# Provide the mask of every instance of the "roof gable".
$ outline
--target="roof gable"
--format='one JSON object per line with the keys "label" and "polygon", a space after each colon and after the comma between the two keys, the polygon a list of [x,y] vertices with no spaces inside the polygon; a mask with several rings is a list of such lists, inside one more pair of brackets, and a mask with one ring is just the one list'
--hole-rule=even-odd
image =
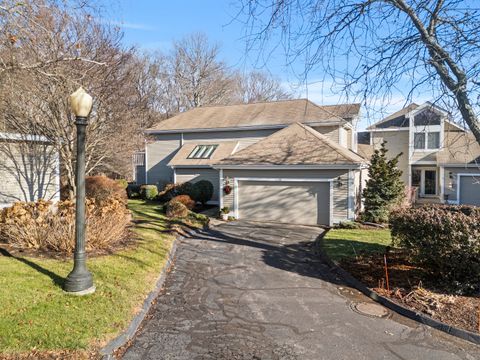
{"label": "roof gable", "polygon": [[246,148],[218,162],[217,165],[331,165],[347,165],[360,164],[366,161],[361,156],[337,144],[318,132],[307,126],[297,123],[295,123]]}
{"label": "roof gable", "polygon": [[351,104],[320,106],[306,99],[280,101],[222,106],[208,106],[196,108],[177,115],[161,122],[146,131],[149,132],[172,131],[208,129],[218,129],[283,125],[289,125],[296,122],[306,123],[329,122],[339,123],[348,121],[358,116],[361,104]]}

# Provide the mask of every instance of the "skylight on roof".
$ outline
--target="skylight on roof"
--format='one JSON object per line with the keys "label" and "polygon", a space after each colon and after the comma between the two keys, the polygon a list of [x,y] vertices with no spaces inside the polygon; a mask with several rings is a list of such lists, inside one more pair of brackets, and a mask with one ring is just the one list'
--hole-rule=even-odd
{"label": "skylight on roof", "polygon": [[189,155],[187,158],[190,159],[210,159],[215,150],[218,146],[218,144],[214,144],[212,145],[197,145]]}

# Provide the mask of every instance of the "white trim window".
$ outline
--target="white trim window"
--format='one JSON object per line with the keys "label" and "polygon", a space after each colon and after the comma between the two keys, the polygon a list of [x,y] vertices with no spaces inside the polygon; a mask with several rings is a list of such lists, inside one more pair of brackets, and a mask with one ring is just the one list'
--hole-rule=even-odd
{"label": "white trim window", "polygon": [[420,131],[422,132],[415,131],[414,134],[414,142],[413,140],[415,150],[436,150],[440,149],[440,137],[441,131]]}
{"label": "white trim window", "polygon": [[437,195],[438,191],[437,187],[438,179],[438,172],[436,168],[426,168],[418,169],[414,168],[411,172],[411,186],[419,188],[419,192],[420,196],[433,196]]}

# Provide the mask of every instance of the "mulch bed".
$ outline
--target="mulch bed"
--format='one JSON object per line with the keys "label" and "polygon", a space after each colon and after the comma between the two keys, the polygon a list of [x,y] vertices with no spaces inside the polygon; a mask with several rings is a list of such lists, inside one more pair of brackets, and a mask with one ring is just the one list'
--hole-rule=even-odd
{"label": "mulch bed", "polygon": [[405,253],[399,250],[391,250],[388,255],[389,291],[387,287],[384,260],[384,253],[361,254],[355,258],[345,258],[340,261],[340,266],[380,295],[387,297],[400,304],[426,314],[437,320],[456,327],[476,333],[480,332],[480,294],[468,296],[458,295],[441,284],[438,279],[434,279],[423,269],[411,263]]}

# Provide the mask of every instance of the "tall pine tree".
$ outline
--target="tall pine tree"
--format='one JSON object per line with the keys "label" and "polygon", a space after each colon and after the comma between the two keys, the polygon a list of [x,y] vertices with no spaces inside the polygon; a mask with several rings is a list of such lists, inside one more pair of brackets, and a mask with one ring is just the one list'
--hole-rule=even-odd
{"label": "tall pine tree", "polygon": [[402,153],[398,154],[395,158],[388,160],[387,155],[386,140],[381,145],[380,149],[376,149],[371,158],[369,170],[369,178],[363,191],[364,205],[364,213],[361,215],[364,221],[379,223],[387,222],[391,208],[400,198],[404,193],[405,189],[405,185],[401,179],[402,171],[397,168],[398,160]]}

